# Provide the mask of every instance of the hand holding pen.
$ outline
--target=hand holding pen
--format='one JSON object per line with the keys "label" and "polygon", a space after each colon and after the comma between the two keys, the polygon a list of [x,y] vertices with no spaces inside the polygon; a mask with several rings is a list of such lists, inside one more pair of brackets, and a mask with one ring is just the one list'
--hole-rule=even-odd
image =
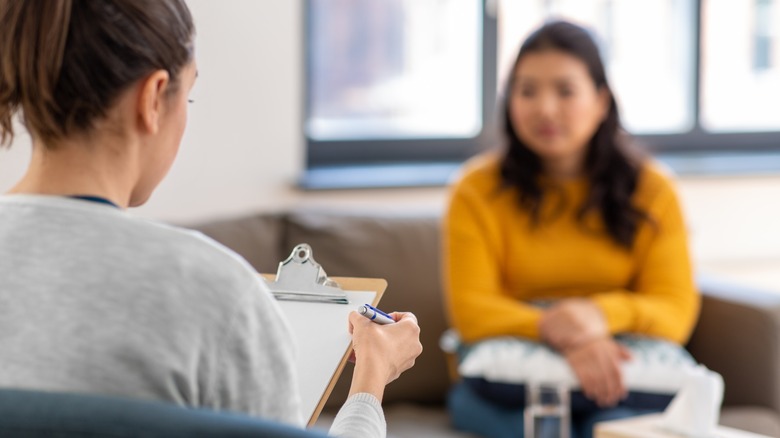
{"label": "hand holding pen", "polygon": [[367,304],[349,315],[349,329],[351,334],[355,360],[355,365],[350,395],[360,392],[367,392],[375,395],[381,400],[385,385],[396,379],[400,374],[414,365],[416,359],[423,350],[419,339],[420,329],[415,316],[408,312],[393,312],[389,314],[382,312]]}
{"label": "hand holding pen", "polygon": [[[394,317],[368,304],[360,305],[357,310],[359,314],[377,324],[384,325],[392,324],[396,322]],[[353,363],[355,362],[355,353],[354,348],[349,357],[349,361]],[[350,333],[353,333],[353,327],[350,322]]]}

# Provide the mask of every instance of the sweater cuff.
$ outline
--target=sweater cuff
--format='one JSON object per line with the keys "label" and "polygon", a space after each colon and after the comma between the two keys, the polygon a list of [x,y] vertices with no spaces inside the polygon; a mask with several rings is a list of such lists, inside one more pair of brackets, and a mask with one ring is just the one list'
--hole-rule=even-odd
{"label": "sweater cuff", "polygon": [[533,309],[528,318],[528,322],[524,332],[520,333],[521,336],[536,341],[541,342],[541,334],[539,326],[544,312],[540,309]]}
{"label": "sweater cuff", "polygon": [[347,438],[386,438],[386,422],[380,401],[374,395],[367,393],[357,393],[348,398],[336,416],[329,432],[331,436]]}
{"label": "sweater cuff", "polygon": [[597,294],[589,297],[603,313],[610,333],[614,334],[632,331],[636,320],[636,312],[633,301],[625,292],[606,292],[608,293]]}
{"label": "sweater cuff", "polygon": [[368,393],[356,393],[347,399],[345,404],[356,403],[364,403],[369,405],[377,410],[382,410],[381,403],[377,397],[372,394]]}

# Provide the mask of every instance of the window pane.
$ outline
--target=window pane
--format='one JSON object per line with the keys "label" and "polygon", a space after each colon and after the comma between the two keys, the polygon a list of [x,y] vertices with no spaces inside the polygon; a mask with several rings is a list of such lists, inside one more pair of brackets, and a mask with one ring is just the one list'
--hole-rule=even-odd
{"label": "window pane", "polygon": [[695,17],[693,0],[661,0],[647,1],[625,0],[502,0],[499,11],[499,86],[502,87],[520,45],[527,35],[547,19],[560,17],[595,30],[607,68],[610,82],[620,106],[624,125],[630,132],[642,134],[679,133],[690,131],[694,124],[694,57]]}
{"label": "window pane", "polygon": [[777,107],[780,96],[780,43],[778,31],[780,24],[780,8],[775,0],[705,0],[703,4],[702,65],[702,124],[706,129],[715,132],[780,131],[780,112]]}
{"label": "window pane", "polygon": [[308,64],[309,68],[309,101],[306,128],[309,138],[316,140],[441,138],[474,137],[480,132],[482,124],[481,64],[482,60],[482,8],[480,0],[311,0],[309,4]]}

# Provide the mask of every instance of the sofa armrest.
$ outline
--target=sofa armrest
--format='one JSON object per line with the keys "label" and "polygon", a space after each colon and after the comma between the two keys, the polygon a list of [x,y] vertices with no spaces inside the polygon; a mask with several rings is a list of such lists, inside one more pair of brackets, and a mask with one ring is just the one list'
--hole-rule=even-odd
{"label": "sofa armrest", "polygon": [[701,276],[698,283],[703,297],[701,317],[688,345],[688,349],[697,360],[709,368],[721,374],[725,382],[724,405],[736,406],[741,405],[764,406],[780,414],[780,292],[772,293],[710,276]]}

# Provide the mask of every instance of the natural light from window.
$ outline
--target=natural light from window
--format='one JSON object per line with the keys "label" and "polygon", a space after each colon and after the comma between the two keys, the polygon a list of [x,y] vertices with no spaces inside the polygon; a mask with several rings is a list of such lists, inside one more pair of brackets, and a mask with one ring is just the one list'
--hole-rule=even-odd
{"label": "natural light from window", "polygon": [[306,129],[309,138],[322,141],[345,140],[430,138],[469,138],[477,135],[482,129],[482,0],[411,0],[389,1],[339,0],[317,0],[310,2],[308,45],[309,49],[309,101]]}
{"label": "natural light from window", "polygon": [[780,131],[780,111],[777,106],[780,98],[780,9],[776,1],[768,0],[735,1],[731,0],[707,0],[703,2],[702,111],[702,124],[708,131],[716,132]]}

